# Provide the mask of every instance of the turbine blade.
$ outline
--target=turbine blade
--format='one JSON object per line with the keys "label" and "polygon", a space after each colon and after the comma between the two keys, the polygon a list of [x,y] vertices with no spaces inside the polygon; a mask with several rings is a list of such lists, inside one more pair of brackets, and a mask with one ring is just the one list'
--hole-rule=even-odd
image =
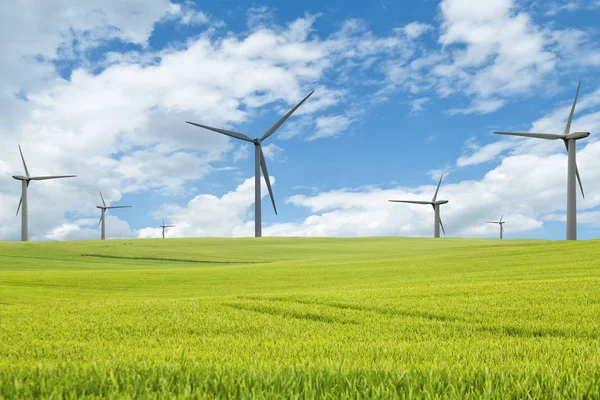
{"label": "turbine blade", "polygon": [[500,219],[499,222],[502,222],[503,216],[503,214],[502,214]]}
{"label": "turbine blade", "polygon": [[438,183],[434,196],[432,200],[432,202],[435,202],[438,194],[439,188],[440,187],[443,176],[443,174],[442,174]]}
{"label": "turbine blade", "polygon": [[275,124],[260,138],[260,142],[266,139],[276,131],[303,103],[314,93],[314,89],[303,99],[286,114]]}
{"label": "turbine blade", "polygon": [[108,206],[110,207],[106,207],[106,209],[111,209],[126,208],[130,208],[133,206]]}
{"label": "turbine blade", "polygon": [[582,195],[583,198],[585,198],[584,192],[580,176],[577,165],[576,167],[576,175],[580,188]]}
{"label": "turbine blade", "polygon": [[499,222],[493,221],[486,221],[486,223],[490,223],[499,224]]}
{"label": "turbine blade", "polygon": [[545,139],[552,140],[560,139],[564,139],[564,135],[555,134],[541,133],[516,132],[494,132],[495,134],[508,135],[517,136],[528,137]]}
{"label": "turbine blade", "polygon": [[442,229],[444,236],[446,235],[445,232],[445,231],[442,221],[441,216],[439,222],[440,222],[440,226]]}
{"label": "turbine blade", "polygon": [[18,206],[16,213],[16,216],[18,216],[22,202],[22,196],[21,196]]}
{"label": "turbine blade", "polygon": [[22,160],[26,175],[29,179],[30,176],[26,163],[23,156],[20,144],[18,145],[20,154]]}
{"label": "turbine blade", "polygon": [[102,194],[100,190],[100,194],[103,204],[103,206],[106,207],[106,204]]}
{"label": "turbine blade", "polygon": [[185,121],[186,123],[203,128],[209,130],[226,135],[231,137],[250,142],[253,142],[251,138],[243,134],[236,132],[226,130],[212,127],[188,121]]}
{"label": "turbine blade", "polygon": [[[20,214],[19,213],[20,208],[22,203],[22,196],[21,196],[17,210],[16,215]],[[30,182],[31,181],[27,181],[26,186],[27,187],[29,186]]]}
{"label": "turbine blade", "polygon": [[162,225],[164,226],[165,225],[164,218],[162,218]]}
{"label": "turbine blade", "polygon": [[413,204],[430,205],[433,203],[426,201],[417,201],[399,200],[387,200],[390,202],[406,203]]}
{"label": "turbine blade", "polygon": [[104,213],[102,213],[99,220],[98,225],[99,226],[102,221]]}
{"label": "turbine blade", "polygon": [[62,176],[44,176],[32,177],[29,179],[34,180],[49,180],[54,179],[67,178],[76,177],[76,175],[66,175]]}
{"label": "turbine blade", "polygon": [[[576,166],[576,175],[583,198],[585,198],[584,192],[580,176],[577,164]],[[568,153],[568,141],[566,140],[564,140],[565,147],[566,147]]]}
{"label": "turbine blade", "polygon": [[275,213],[277,216],[277,211],[271,186],[269,175],[266,164],[262,149],[262,146],[259,145],[260,157],[260,162],[262,170],[266,183]]}
{"label": "turbine blade", "polygon": [[167,225],[164,227],[176,227],[176,225]]}
{"label": "turbine blade", "polygon": [[579,91],[580,91],[581,81],[579,81],[578,87],[576,93],[569,116],[567,124],[565,128],[564,133],[565,135],[569,134],[573,117],[578,97]]}

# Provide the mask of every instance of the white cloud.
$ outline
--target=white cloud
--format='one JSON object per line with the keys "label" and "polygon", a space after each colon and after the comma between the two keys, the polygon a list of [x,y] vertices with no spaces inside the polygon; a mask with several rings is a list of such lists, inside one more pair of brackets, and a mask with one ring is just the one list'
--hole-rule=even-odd
{"label": "white cloud", "polygon": [[348,128],[351,122],[351,121],[348,117],[341,115],[336,115],[332,116],[326,116],[317,118],[316,123],[317,132],[308,138],[312,140],[321,138],[330,137],[338,135]]}
{"label": "white cloud", "polygon": [[[177,226],[169,229],[169,237],[197,237],[206,236],[227,237],[254,236],[253,216],[250,209],[254,202],[254,178],[248,178],[234,190],[219,197],[207,194],[199,195],[190,200],[185,207],[170,205],[163,207],[162,213],[168,215],[167,221]],[[156,228],[142,228],[138,232],[138,237],[156,237]],[[268,191],[263,177],[261,187],[261,193],[262,197],[268,196]],[[270,206],[269,202],[263,202],[263,214]],[[275,187],[275,178],[270,175],[271,185]]]}
{"label": "white cloud", "polygon": [[411,39],[415,39],[421,36],[425,33],[433,29],[431,25],[415,21],[406,25],[402,29],[405,34]]}

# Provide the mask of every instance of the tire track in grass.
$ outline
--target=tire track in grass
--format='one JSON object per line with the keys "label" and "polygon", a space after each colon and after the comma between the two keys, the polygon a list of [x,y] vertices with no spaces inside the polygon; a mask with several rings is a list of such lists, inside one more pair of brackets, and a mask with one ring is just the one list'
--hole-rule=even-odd
{"label": "tire track in grass", "polygon": [[224,303],[225,306],[236,309],[245,311],[249,311],[287,318],[286,317],[297,319],[307,320],[315,322],[350,324],[358,324],[358,322],[352,320],[339,318],[316,313],[310,312],[302,312],[290,310],[285,310],[278,308],[253,304],[253,305],[237,303]]}

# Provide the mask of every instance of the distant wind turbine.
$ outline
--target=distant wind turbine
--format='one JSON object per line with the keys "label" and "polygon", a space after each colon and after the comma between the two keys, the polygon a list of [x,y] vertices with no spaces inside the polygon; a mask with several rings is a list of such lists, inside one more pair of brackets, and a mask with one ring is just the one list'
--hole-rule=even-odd
{"label": "distant wind turbine", "polygon": [[286,114],[261,137],[253,139],[243,134],[235,132],[208,126],[188,121],[186,123],[206,129],[245,141],[253,143],[255,147],[255,237],[262,237],[261,198],[261,185],[260,178],[262,170],[273,206],[276,216],[277,212],[269,176],[264,155],[262,149],[262,142],[274,133],[314,92],[313,90]]}
{"label": "distant wind turbine", "polygon": [[434,195],[432,201],[429,202],[425,201],[399,200],[389,200],[389,202],[394,202],[414,204],[428,205],[432,205],[434,212],[434,238],[440,238],[440,226],[445,236],[445,231],[441,220],[440,213],[440,205],[448,203],[448,200],[436,200],[441,183],[444,174],[442,174],[439,181]]}
{"label": "distant wind turbine", "polygon": [[28,241],[28,208],[27,189],[31,181],[38,180],[48,180],[55,179],[76,177],[76,175],[50,176],[40,176],[34,177],[30,176],[20,145],[18,145],[26,176],[18,175],[14,175],[13,178],[22,182],[22,195],[17,210],[16,215],[18,215],[21,208],[21,241]]}
{"label": "distant wind turbine", "polygon": [[503,220],[503,213],[499,221],[486,221],[486,223],[488,223],[499,224],[500,228],[500,239],[503,239],[503,231],[504,233],[503,224],[506,222],[504,221]]}
{"label": "distant wind turbine", "polygon": [[590,132],[580,132],[570,133],[571,124],[577,101],[581,83],[580,80],[565,130],[562,134],[512,132],[493,132],[499,134],[528,137],[553,140],[562,139],[568,152],[568,169],[567,174],[568,178],[567,191],[567,227],[566,236],[567,240],[577,240],[576,203],[576,178],[578,181],[583,198],[584,196],[583,188],[576,161],[576,140],[582,139],[589,136]]}
{"label": "distant wind turbine", "polygon": [[165,236],[165,228],[171,227],[175,227],[177,225],[166,225],[164,221],[164,219],[162,219],[162,226],[161,224],[162,232],[162,237],[164,240]]}
{"label": "distant wind turbine", "polygon": [[105,240],[105,216],[106,210],[111,209],[127,208],[131,208],[133,206],[107,206],[100,190],[100,194],[103,205],[101,206],[95,206],[100,209],[101,209],[101,214],[98,225],[102,224],[101,225],[101,240]]}

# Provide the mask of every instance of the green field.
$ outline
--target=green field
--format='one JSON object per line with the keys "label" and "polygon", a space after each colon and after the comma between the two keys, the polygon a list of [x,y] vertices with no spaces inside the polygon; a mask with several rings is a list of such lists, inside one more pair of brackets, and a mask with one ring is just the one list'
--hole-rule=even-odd
{"label": "green field", "polygon": [[600,240],[573,242],[385,238],[345,239],[264,238],[258,239],[202,239],[132,240],[48,243],[0,243],[0,398],[50,397],[55,398],[97,397],[164,398],[325,398],[355,397],[366,398],[600,398]]}

